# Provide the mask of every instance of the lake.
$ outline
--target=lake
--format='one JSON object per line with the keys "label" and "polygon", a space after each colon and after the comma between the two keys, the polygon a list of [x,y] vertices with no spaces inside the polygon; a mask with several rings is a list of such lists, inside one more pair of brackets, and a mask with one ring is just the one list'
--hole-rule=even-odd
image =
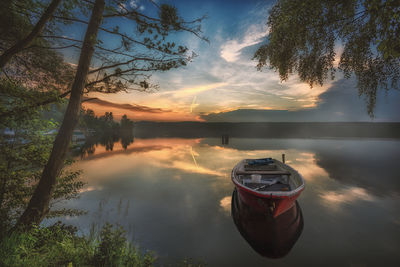
{"label": "lake", "polygon": [[[86,183],[80,198],[61,203],[62,207],[79,208],[89,211],[85,216],[62,218],[65,222],[75,225],[83,232],[88,231],[93,223],[100,225],[106,222],[121,224],[141,248],[154,251],[160,265],[175,263],[181,259],[188,258],[204,262],[211,266],[297,266],[301,265],[324,266],[400,266],[400,141],[387,139],[276,139],[230,138],[222,143],[220,138],[156,138],[152,139],[136,139],[128,145],[117,142],[106,146],[98,145],[91,148],[90,153],[80,156],[72,168],[83,170],[82,178]],[[282,154],[286,154],[286,162],[302,174],[306,182],[306,188],[298,199],[297,212],[301,212],[301,225],[295,229],[297,236],[284,256],[275,259],[263,256],[256,252],[241,234],[231,215],[231,204],[234,187],[230,178],[230,173],[234,165],[243,158],[271,157],[281,159]],[[266,223],[265,227],[270,233],[271,238],[281,238],[270,225]]]}

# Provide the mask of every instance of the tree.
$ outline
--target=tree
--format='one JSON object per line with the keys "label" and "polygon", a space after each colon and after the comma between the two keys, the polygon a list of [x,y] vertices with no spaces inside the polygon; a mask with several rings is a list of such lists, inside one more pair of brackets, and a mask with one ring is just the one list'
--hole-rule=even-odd
{"label": "tree", "polygon": [[[53,16],[67,13],[75,7],[76,0],[63,0],[61,4],[54,0],[47,4],[48,1],[30,0],[9,0],[0,2],[0,54],[3,62],[0,71],[1,86],[0,91],[2,98],[19,99],[23,100],[24,105],[20,105],[14,101],[15,106],[1,107],[0,114],[1,119],[11,116],[18,119],[15,115],[22,116],[30,111],[31,109],[51,103],[59,102],[64,97],[70,93],[66,91],[70,88],[75,69],[69,64],[64,62],[63,56],[58,52],[55,46],[49,41],[41,37],[40,34],[55,34],[61,23],[55,23]],[[15,91],[13,86],[6,86],[9,81],[18,86],[19,90]],[[21,90],[23,86],[27,90]]]}
{"label": "tree", "polygon": [[[30,112],[19,118],[11,117],[3,118],[0,122],[0,166],[0,240],[4,237],[7,232],[15,223],[26,207],[27,204],[41,175],[41,173],[50,153],[54,136],[52,133],[57,126],[55,122],[51,120],[43,118],[43,114],[37,109],[31,109]],[[55,188],[55,192],[52,196],[50,204],[50,211],[46,216],[76,215],[80,214],[77,210],[55,209],[53,204],[64,199],[69,199],[76,196],[84,183],[77,181],[80,171],[75,172],[63,171],[56,177],[57,183]],[[12,105],[18,100],[23,105],[23,100],[20,99],[0,98],[0,106]],[[8,86],[12,88],[16,92],[20,91],[25,92],[25,89],[9,82]],[[66,160],[66,164],[70,164],[71,160]],[[7,85],[1,84],[5,88]]]}
{"label": "tree", "polygon": [[[269,33],[266,43],[257,50],[254,57],[258,62],[258,69],[260,70],[267,65],[278,72],[282,81],[287,80],[289,76],[295,72],[299,74],[300,80],[309,83],[311,87],[315,84],[322,85],[329,76],[333,79],[337,69],[343,72],[345,78],[350,78],[354,72],[356,78],[359,95],[365,95],[368,114],[373,117],[377,91],[381,89],[399,89],[400,67],[400,5],[398,0],[350,0],[346,1],[314,0],[297,1],[293,0],[279,0],[270,10],[268,19]],[[337,50],[334,46],[340,44],[343,48],[338,67],[334,66],[337,55]]]}
{"label": "tree", "polygon": [[19,219],[17,223],[16,227],[29,227],[34,223],[38,224],[43,220],[44,216],[48,213],[50,200],[54,192],[54,187],[56,183],[56,178],[60,173],[72,135],[73,130],[78,120],[83,89],[89,69],[90,62],[94,51],[94,47],[97,37],[97,32],[102,19],[102,15],[105,4],[105,0],[96,0],[84,39],[83,45],[75,78],[71,90],[71,94],[66,112],[62,123],[55,140],[53,146],[50,156],[47,163],[44,168],[41,178],[26,209]]}
{"label": "tree", "polygon": [[[199,24],[201,18],[190,22],[186,22],[178,16],[176,8],[164,4],[159,6],[155,2],[149,1],[157,8],[159,16],[156,18],[140,13],[138,8],[129,6],[128,1],[112,1],[106,6],[104,0],[96,0],[93,4],[92,12],[89,22],[83,20],[65,17],[59,19],[71,20],[77,23],[88,24],[84,40],[66,40],[73,42],[80,51],[79,61],[71,91],[68,106],[64,118],[53,145],[52,151],[33,195],[26,209],[18,221],[16,227],[28,228],[34,223],[39,224],[48,211],[49,201],[54,191],[57,176],[62,168],[73,130],[78,121],[83,92],[94,91],[110,93],[128,89],[147,90],[153,86],[148,81],[149,73],[156,71],[164,71],[186,65],[193,57],[185,46],[177,45],[167,38],[174,32],[184,31],[195,34],[201,38]],[[102,40],[96,37],[99,30],[103,32],[120,38],[120,43],[115,47],[107,47]],[[118,25],[122,17],[135,24],[136,28],[130,28],[130,33],[123,32]],[[100,66],[88,69],[93,57],[101,62]],[[112,29],[106,28],[113,24],[106,19],[117,20]],[[54,36],[44,36],[44,38],[54,38]],[[101,26],[102,20],[105,26]]]}
{"label": "tree", "polygon": [[41,33],[45,26],[48,21],[57,8],[61,1],[62,0],[52,0],[49,5],[35,25],[30,33],[24,38],[20,40],[12,46],[3,52],[0,56],[0,70],[2,69],[11,58],[11,57],[20,52],[29,45],[30,45],[35,38]]}

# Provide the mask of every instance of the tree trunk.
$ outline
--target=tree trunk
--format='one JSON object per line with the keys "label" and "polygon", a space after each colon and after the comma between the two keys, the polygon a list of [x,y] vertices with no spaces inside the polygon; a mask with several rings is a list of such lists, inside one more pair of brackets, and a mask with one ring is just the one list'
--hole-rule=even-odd
{"label": "tree trunk", "polygon": [[91,16],[85,36],[74,81],[72,86],[71,93],[67,109],[62,123],[55,140],[53,146],[49,159],[44,169],[40,180],[26,209],[16,224],[16,228],[23,229],[28,229],[33,224],[39,224],[47,213],[49,209],[49,205],[54,189],[56,183],[56,179],[62,168],[73,132],[74,128],[78,122],[81,103],[81,99],[91,60],[94,50],[94,46],[97,39],[97,32],[102,20],[105,0],[96,0],[92,12]]}
{"label": "tree trunk", "polygon": [[54,13],[61,1],[62,0],[52,0],[52,1],[40,18],[28,36],[18,42],[10,48],[5,51],[0,57],[0,70],[4,69],[3,68],[12,57],[13,56],[18,53],[29,45],[42,31],[46,23],[51,17],[53,13]]}

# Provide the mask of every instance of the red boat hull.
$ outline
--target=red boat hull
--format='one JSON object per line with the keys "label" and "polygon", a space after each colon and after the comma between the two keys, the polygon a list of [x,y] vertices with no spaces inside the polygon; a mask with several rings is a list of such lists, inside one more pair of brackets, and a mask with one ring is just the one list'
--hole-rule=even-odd
{"label": "red boat hull", "polygon": [[296,200],[299,196],[303,190],[301,190],[294,194],[289,196],[280,196],[274,195],[271,191],[271,194],[267,195],[258,193],[251,191],[244,187],[239,186],[235,184],[241,199],[248,205],[261,212],[269,209],[274,218],[285,212],[294,206]]}

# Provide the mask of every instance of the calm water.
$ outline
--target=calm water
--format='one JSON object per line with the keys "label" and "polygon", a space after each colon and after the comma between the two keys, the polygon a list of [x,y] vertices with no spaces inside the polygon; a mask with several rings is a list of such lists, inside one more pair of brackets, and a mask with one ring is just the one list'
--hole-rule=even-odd
{"label": "calm water", "polygon": [[[114,143],[112,152],[101,145],[94,148],[94,153],[78,161],[73,167],[84,171],[83,179],[87,182],[80,199],[69,201],[62,205],[69,207],[78,207],[90,211],[87,215],[75,218],[64,218],[67,222],[76,225],[83,231],[87,231],[93,222],[100,224],[105,222],[118,223],[123,226],[140,246],[155,252],[161,264],[185,258],[203,260],[210,266],[299,266],[303,265],[322,266],[400,266],[400,140],[286,139],[230,139],[228,145],[221,145],[221,139],[169,139],[137,139],[125,149],[120,143]],[[276,259],[265,257],[256,252],[243,237],[236,226],[231,214],[231,203],[234,187],[230,179],[231,168],[242,158],[272,157],[280,159],[282,152],[286,154],[287,162],[304,176],[307,187],[298,200],[298,208],[302,215],[301,225],[296,229],[298,239],[286,256]],[[284,234],[277,233],[267,221],[265,227],[271,238],[284,240]],[[262,228],[263,221],[252,222]]]}

